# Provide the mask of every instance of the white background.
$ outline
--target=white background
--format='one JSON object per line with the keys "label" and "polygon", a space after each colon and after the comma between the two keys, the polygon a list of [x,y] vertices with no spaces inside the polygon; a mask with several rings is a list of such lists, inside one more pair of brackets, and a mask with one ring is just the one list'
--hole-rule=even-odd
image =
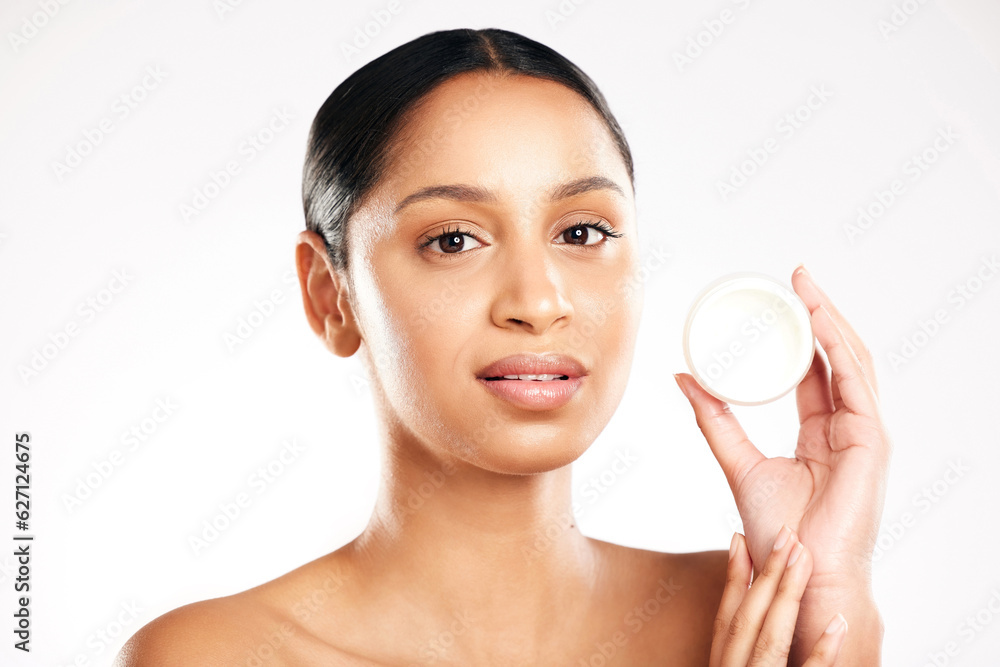
{"label": "white background", "polygon": [[[616,415],[573,472],[584,533],[623,544],[666,551],[724,549],[740,524],[724,477],[670,373],[686,370],[679,341],[687,306],[705,283],[731,271],[762,271],[786,282],[802,260],[876,355],[884,415],[895,444],[874,585],[886,624],[885,665],[921,665],[956,642],[947,664],[984,665],[1000,656],[1000,590],[997,525],[999,276],[977,283],[977,271],[1000,252],[1000,9],[994,0],[796,2],[781,0],[646,3],[603,0],[552,2],[475,3],[438,0],[400,0],[401,11],[350,58],[343,50],[387,3],[255,0],[160,2],[69,2],[47,17],[37,1],[5,1],[0,12],[0,261],[2,470],[8,544],[13,544],[14,433],[32,433],[32,654],[12,649],[14,548],[0,547],[1,664],[106,664],[138,627],[180,604],[248,589],[342,545],[362,530],[374,501],[379,447],[361,364],[328,354],[308,329],[292,274],[294,238],[303,225],[299,186],[307,132],[314,113],[336,85],[361,64],[428,31],[458,27],[503,27],[548,44],[581,66],[601,87],[634,149],[642,251],[650,266],[642,326],[628,390]],[[757,445],[768,455],[790,455],[798,432],[793,394],[771,405],[734,410]],[[187,541],[242,491],[253,503],[197,556]],[[579,490],[625,449],[638,460],[593,504]],[[728,198],[717,187],[770,137],[779,149]],[[905,189],[875,222],[851,240],[845,230],[897,178]],[[180,210],[232,159],[241,171],[188,221]],[[259,493],[248,478],[277,456],[289,438],[305,450]],[[225,337],[277,290],[280,301],[245,341],[231,350]],[[911,161],[949,129],[956,139],[915,179]],[[778,129],[782,116],[798,111],[805,119],[791,137]],[[150,433],[133,451],[121,439],[123,432],[145,426]],[[277,110],[293,116],[279,133],[262,133]],[[902,365],[889,359],[915,337],[921,347]],[[89,477],[98,487],[72,508],[66,502]],[[158,399],[178,406],[162,424],[151,420]],[[242,143],[258,133],[271,140],[250,159]],[[940,309],[948,319],[928,338],[920,326]],[[706,28],[726,8],[733,19],[715,36]],[[802,109],[815,86],[830,92],[824,104]],[[682,66],[675,57],[700,39],[704,47]],[[105,480],[97,473],[116,449],[122,457]],[[67,172],[57,167],[79,146],[86,154]],[[960,307],[954,291],[963,283],[978,292]],[[38,374],[21,375],[37,352],[46,360]],[[86,150],[104,118],[113,129]],[[982,630],[962,632],[979,611]],[[108,646],[97,639],[99,630],[118,634]],[[653,250],[670,256],[665,265],[654,263]],[[935,502],[917,499],[927,487]]]}

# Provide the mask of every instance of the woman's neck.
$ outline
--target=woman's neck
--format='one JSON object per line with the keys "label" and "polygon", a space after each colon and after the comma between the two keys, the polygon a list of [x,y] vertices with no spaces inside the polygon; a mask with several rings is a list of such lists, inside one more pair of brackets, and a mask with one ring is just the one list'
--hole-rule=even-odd
{"label": "woman's neck", "polygon": [[533,632],[558,614],[565,620],[567,605],[582,614],[581,603],[596,585],[599,566],[595,544],[580,533],[573,516],[571,500],[571,472],[569,465],[550,472],[528,475],[495,474],[451,457],[434,455],[414,441],[404,442],[395,433],[384,453],[378,499],[369,524],[354,544],[358,564],[382,581],[423,599],[431,612],[445,615],[470,608],[491,627],[509,627],[515,621]]}

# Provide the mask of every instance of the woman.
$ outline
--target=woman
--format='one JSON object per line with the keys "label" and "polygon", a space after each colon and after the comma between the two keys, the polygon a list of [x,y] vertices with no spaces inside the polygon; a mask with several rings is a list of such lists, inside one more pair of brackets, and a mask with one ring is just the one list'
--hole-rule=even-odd
{"label": "woman", "polygon": [[795,459],[767,459],[749,442],[731,412],[684,373],[675,376],[732,488],[747,535],[734,534],[730,559],[724,551],[674,554],[632,549],[583,536],[571,518],[570,467],[603,430],[620,402],[629,374],[643,299],[632,283],[639,256],[631,154],[626,140],[600,92],[585,74],[553,50],[510,31],[461,29],[426,34],[361,67],[333,92],[314,118],[302,186],[307,229],[299,237],[296,260],[307,320],[329,350],[340,357],[361,353],[376,400],[384,457],[378,501],[366,530],[348,545],[249,591],[183,606],[149,623],[132,638],[119,657],[121,665],[219,664],[316,665],[786,665],[843,665],[878,664],[882,629],[870,586],[870,561],[882,509],[890,446],[879,416],[872,359],[857,335],[803,269],[792,275],[793,286],[810,309],[817,337],[830,359],[833,377],[819,352],[796,393],[802,426]]}

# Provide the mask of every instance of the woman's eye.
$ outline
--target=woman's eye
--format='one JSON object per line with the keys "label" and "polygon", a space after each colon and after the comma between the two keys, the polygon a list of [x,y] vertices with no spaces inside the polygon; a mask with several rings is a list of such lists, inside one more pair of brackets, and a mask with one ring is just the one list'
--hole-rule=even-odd
{"label": "woman's eye", "polygon": [[603,221],[587,221],[580,222],[564,230],[560,235],[561,238],[566,239],[565,244],[585,246],[596,246],[608,238],[618,238],[623,235],[617,232],[607,223]]}
{"label": "woman's eye", "polygon": [[[607,236],[603,231],[585,224],[577,224],[567,229],[560,235],[566,242],[566,244],[577,245],[594,245],[598,243]],[[594,241],[589,243],[593,239]]]}
{"label": "woman's eye", "polygon": [[[423,247],[431,249],[429,251],[441,254],[456,254],[466,250],[472,249],[481,245],[472,235],[466,232],[458,231],[448,231],[434,237],[429,237]],[[469,246],[465,238],[471,239],[475,245]]]}

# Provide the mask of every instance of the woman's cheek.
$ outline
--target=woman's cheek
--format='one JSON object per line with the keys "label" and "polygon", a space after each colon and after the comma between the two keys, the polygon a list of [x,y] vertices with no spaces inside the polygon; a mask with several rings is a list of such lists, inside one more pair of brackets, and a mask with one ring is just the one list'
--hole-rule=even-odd
{"label": "woman's cheek", "polygon": [[470,291],[468,281],[454,276],[448,276],[412,291],[406,300],[409,310],[406,316],[408,327],[415,335],[422,335],[445,328],[459,320],[467,318],[465,312],[470,307],[469,298]]}

